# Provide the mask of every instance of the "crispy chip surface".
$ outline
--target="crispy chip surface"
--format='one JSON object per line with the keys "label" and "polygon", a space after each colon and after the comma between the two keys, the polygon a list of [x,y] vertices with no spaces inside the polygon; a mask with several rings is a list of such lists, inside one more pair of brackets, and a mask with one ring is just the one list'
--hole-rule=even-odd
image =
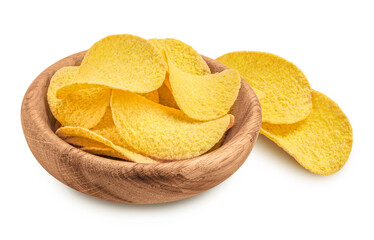
{"label": "crispy chip surface", "polygon": [[292,156],[304,167],[308,170],[314,173],[324,175],[329,175],[336,172],[342,168],[348,159],[351,151],[353,138],[351,126],[348,119],[337,104],[320,92],[313,90],[312,93],[313,109],[308,118],[297,123],[277,125],[266,123],[262,123],[261,133],[273,141]]}
{"label": "crispy chip surface", "polygon": [[170,90],[166,85],[165,82],[158,90],[159,99],[159,103],[162,105],[170,107],[177,109],[179,109],[179,108]]}
{"label": "crispy chip surface", "polygon": [[182,111],[157,104],[139,95],[129,92],[113,90],[111,102],[111,106],[113,114],[113,120],[119,131],[128,144],[138,151],[146,155],[157,159],[176,160],[191,158],[204,153],[210,149],[220,140],[227,129],[232,123],[233,119],[233,115],[227,115],[219,119],[205,122],[189,119]]}
{"label": "crispy chip surface", "polygon": [[[181,41],[170,38],[165,39],[153,39],[147,40],[157,48],[161,50],[165,51],[169,58],[176,63],[178,67],[180,67],[182,71],[193,74],[202,75],[210,73],[210,68],[197,51],[187,44]],[[164,57],[166,61],[166,56],[164,52]]]}
{"label": "crispy chip surface", "polygon": [[[123,147],[116,145],[111,141],[86,128],[65,126],[58,129],[56,133],[60,138],[72,144],[83,147],[103,147],[112,149],[114,151],[118,152],[120,156],[124,156],[121,158],[131,161],[139,163],[153,163],[157,161],[141,155]],[[91,141],[98,142],[94,145],[90,144]],[[70,142],[68,141],[74,138],[74,142]],[[101,146],[100,144],[104,144],[106,146]]]}
{"label": "crispy chip surface", "polygon": [[268,53],[248,51],[241,51],[228,53],[216,59],[218,61],[233,69],[237,69],[243,78],[253,87],[265,93],[263,98],[259,100],[262,108],[263,122],[267,122],[275,124],[288,124],[297,122],[306,118],[310,113],[312,108],[311,91],[309,83],[303,73],[292,63],[276,55]]}
{"label": "crispy chip surface", "polygon": [[101,87],[82,89],[68,95],[63,99],[58,99],[56,96],[56,92],[61,86],[72,83],[77,73],[79,67],[75,66],[65,67],[58,70],[53,76],[48,89],[47,98],[50,109],[55,118],[64,126],[82,126],[80,127],[90,128],[94,126],[100,121],[109,105],[110,100],[111,90],[107,88],[101,88]]}
{"label": "crispy chip surface", "polygon": [[88,85],[94,85],[105,86],[114,89],[119,89],[139,93],[147,93],[158,89],[164,81],[166,74],[167,66],[161,52],[146,40],[137,36],[124,34],[125,35],[114,35],[106,37],[95,43],[88,51],[83,60],[73,83],[68,85],[62,86],[57,93],[57,98],[62,98],[69,93],[81,88],[85,88]]}
{"label": "crispy chip surface", "polygon": [[182,111],[191,118],[202,121],[205,121],[219,118],[227,114],[237,97],[241,83],[240,73],[237,70],[229,69],[223,71],[219,73],[199,75],[183,72],[172,60],[168,61],[169,69],[169,81],[172,89],[172,93],[177,104]]}

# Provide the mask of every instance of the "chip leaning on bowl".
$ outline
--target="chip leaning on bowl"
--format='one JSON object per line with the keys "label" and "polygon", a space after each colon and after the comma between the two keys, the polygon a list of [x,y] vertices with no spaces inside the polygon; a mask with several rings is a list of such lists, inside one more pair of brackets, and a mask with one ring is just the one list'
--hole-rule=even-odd
{"label": "chip leaning on bowl", "polygon": [[[80,66],[62,68],[53,76],[48,90],[48,102],[52,113],[63,126],[55,133],[66,141],[87,151],[140,163],[181,160],[195,157],[207,152],[223,138],[226,132],[234,123],[234,116],[228,112],[236,100],[242,81],[237,70],[228,69],[220,73],[212,74],[207,64],[197,52],[183,42],[171,39],[146,40],[136,36],[125,34],[109,36],[95,43],[87,52]],[[161,91],[163,85],[170,86]]]}
{"label": "chip leaning on bowl", "polygon": [[260,132],[281,147],[305,168],[311,172],[322,175],[330,175],[340,170],[348,160],[352,147],[353,137],[352,128],[347,117],[336,103],[323,94],[312,89],[304,74],[296,65],[276,55],[268,53],[251,51],[239,51],[225,54],[217,58],[218,61],[233,69],[237,69],[243,78],[251,85],[264,92],[263,96],[260,100],[263,113],[263,123]]}

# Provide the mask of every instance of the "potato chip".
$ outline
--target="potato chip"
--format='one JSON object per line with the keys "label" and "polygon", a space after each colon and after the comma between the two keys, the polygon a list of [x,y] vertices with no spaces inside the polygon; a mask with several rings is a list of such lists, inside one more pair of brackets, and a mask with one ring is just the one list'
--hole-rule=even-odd
{"label": "potato chip", "polygon": [[166,61],[166,57],[165,52],[168,56],[168,57],[180,67],[182,71],[193,74],[202,75],[210,73],[210,68],[204,60],[197,51],[196,51],[190,46],[178,40],[170,38],[165,39],[153,39],[147,40],[157,48],[164,51],[164,57]]}
{"label": "potato chip", "polygon": [[158,90],[159,99],[159,103],[162,105],[170,107],[177,109],[179,109],[179,108],[170,90],[166,85],[165,82]]}
{"label": "potato chip", "polygon": [[136,36],[124,34],[125,35],[115,35],[109,36],[95,43],[88,51],[83,60],[76,76],[73,84],[68,84],[59,89],[57,93],[57,98],[62,98],[71,92],[81,88],[85,88],[91,85],[96,86],[105,86],[114,89],[119,89],[139,93],[147,93],[158,89],[162,84],[166,75],[167,65],[160,51],[146,40]]}
{"label": "potato chip", "polygon": [[204,122],[189,119],[182,111],[157,104],[139,95],[129,92],[113,90],[111,102],[111,106],[113,114],[113,120],[119,131],[128,144],[138,151],[146,155],[157,159],[172,160],[179,160],[194,157],[204,153],[213,147],[222,137],[227,129],[232,125],[233,119],[233,115],[227,115],[221,118],[215,120]]}
{"label": "potato chip", "polygon": [[64,67],[58,70],[53,76],[50,82],[47,95],[48,103],[53,116],[64,126],[79,126],[87,128],[90,128],[94,126],[100,121],[109,105],[111,90],[107,88],[103,88],[99,87],[79,90],[68,95],[63,99],[56,99],[56,92],[61,86],[72,83],[79,67],[72,66],[70,67]]}
{"label": "potato chip", "polygon": [[263,122],[267,122],[275,124],[288,124],[297,122],[306,118],[310,113],[312,109],[311,89],[308,81],[302,72],[292,63],[278,56],[269,53],[246,51],[241,51],[226,54],[216,59],[220,62],[231,68],[237,69],[243,78],[253,87],[264,92],[266,96],[260,100],[262,111]]}
{"label": "potato chip", "polygon": [[171,85],[173,95],[176,102],[179,107],[185,114],[191,118],[202,121],[205,121],[219,118],[227,114],[237,97],[241,83],[241,78],[238,70],[228,69],[219,73],[202,75],[197,75],[183,72],[172,60],[168,61],[169,69],[169,81]]}
{"label": "potato chip", "polygon": [[125,156],[119,152],[108,147],[81,147],[83,148],[79,148],[84,151],[92,154],[106,156],[122,159],[127,160]]}
{"label": "potato chip", "polygon": [[306,169],[314,173],[324,175],[329,175],[340,170],[348,159],[352,146],[352,128],[347,117],[335,102],[320,92],[313,90],[312,93],[313,109],[308,118],[297,123],[277,125],[266,123],[262,124],[261,133],[273,141],[292,156]]}
{"label": "potato chip", "polygon": [[[199,53],[190,46],[181,41],[170,38],[165,39],[152,39],[148,40],[149,42],[162,51],[165,60],[166,62],[166,53],[168,56],[173,61],[180,67],[182,71],[193,74],[202,75],[211,73],[209,67]],[[168,73],[164,82],[167,87],[172,91],[169,81],[169,75]]]}
{"label": "potato chip", "polygon": [[[112,149],[115,151],[119,152],[119,154],[124,156],[123,159],[139,163],[152,163],[157,162],[152,159],[131,151],[123,147],[116,145],[112,142],[105,138],[88,129],[80,127],[74,127],[66,126],[58,129],[56,133],[60,138],[70,143],[69,140],[74,139],[74,142],[71,142],[71,144],[84,147],[107,147]],[[98,142],[96,144],[92,145],[90,141]],[[101,146],[100,143],[104,144],[106,146]],[[80,139],[83,141],[79,142],[79,140]]]}
{"label": "potato chip", "polygon": [[72,137],[67,137],[66,136],[65,141],[68,142],[73,145],[80,147],[91,146],[89,147],[103,148],[107,147],[106,145],[100,142],[87,138],[80,137],[74,136],[70,136]]}

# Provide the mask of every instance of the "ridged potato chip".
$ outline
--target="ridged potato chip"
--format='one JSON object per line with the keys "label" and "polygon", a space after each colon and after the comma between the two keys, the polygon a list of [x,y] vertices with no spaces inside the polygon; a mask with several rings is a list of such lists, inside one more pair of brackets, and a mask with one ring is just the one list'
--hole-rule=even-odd
{"label": "ridged potato chip", "polygon": [[157,104],[139,95],[129,92],[113,90],[112,94],[111,105],[113,116],[113,120],[119,131],[128,144],[138,151],[153,158],[167,160],[178,160],[195,157],[206,152],[214,146],[223,136],[225,132],[233,123],[233,115],[227,115],[221,118],[215,120],[204,122],[189,119],[182,111]]}
{"label": "ridged potato chip", "polygon": [[165,39],[153,39],[147,40],[157,48],[164,51],[164,57],[166,61],[166,57],[165,52],[168,56],[168,57],[180,67],[182,71],[193,74],[202,75],[211,73],[209,67],[202,57],[201,57],[199,53],[190,46],[181,41],[170,38]]}
{"label": "ridged potato chip", "polygon": [[[114,144],[114,143],[107,139],[88,129],[80,127],[74,127],[67,126],[57,129],[56,133],[60,138],[70,143],[78,146],[87,147],[100,147],[100,143],[104,144],[106,148],[110,148],[115,151],[119,152],[120,156],[124,156],[121,158],[123,159],[139,163],[153,163],[158,162],[152,159],[131,151],[131,150],[125,148]],[[98,143],[94,145],[91,144],[86,145],[90,141],[94,141]],[[72,139],[76,140],[73,143],[68,141]],[[79,141],[80,138],[83,141]]]}
{"label": "ridged potato chip", "polygon": [[180,109],[189,117],[197,120],[204,121],[216,119],[227,114],[237,97],[241,84],[241,78],[239,73],[237,70],[229,69],[213,74],[197,75],[184,72],[171,60],[169,60],[169,56],[167,53],[169,69],[169,80],[174,98]]}
{"label": "ridged potato chip", "polygon": [[304,120],[297,123],[277,125],[266,123],[262,123],[261,133],[273,141],[292,156],[306,169],[316,174],[327,175],[333,174],[342,168],[347,160],[351,151],[353,138],[351,126],[348,119],[337,104],[320,92],[313,90],[312,93],[313,109],[309,117]]}
{"label": "ridged potato chip", "polygon": [[87,128],[90,128],[94,126],[100,121],[109,105],[110,100],[111,90],[107,88],[101,88],[101,87],[82,89],[68,95],[63,99],[58,99],[56,96],[56,92],[61,86],[72,83],[77,73],[79,67],[75,66],[65,67],[58,70],[53,76],[48,89],[47,98],[50,109],[54,117],[64,126],[79,126]]}
{"label": "ridged potato chip", "polygon": [[233,69],[237,69],[243,78],[253,87],[264,92],[266,96],[260,100],[262,110],[263,122],[268,122],[274,124],[291,124],[302,120],[308,117],[312,109],[311,89],[308,81],[302,72],[292,63],[276,55],[268,53],[248,51],[241,51],[228,53],[216,59],[218,61]]}
{"label": "ridged potato chip", "polygon": [[124,35],[114,35],[106,37],[95,43],[87,52],[83,60],[73,83],[62,87],[57,92],[57,97],[62,98],[71,92],[81,88],[86,88],[92,86],[105,86],[114,89],[119,89],[139,93],[147,93],[158,89],[162,84],[166,76],[167,66],[161,52],[146,40],[142,38],[132,35],[122,34]]}
{"label": "ridged potato chip", "polygon": [[158,90],[159,99],[159,103],[162,105],[170,107],[177,109],[179,109],[179,108],[170,90],[166,85],[165,82]]}

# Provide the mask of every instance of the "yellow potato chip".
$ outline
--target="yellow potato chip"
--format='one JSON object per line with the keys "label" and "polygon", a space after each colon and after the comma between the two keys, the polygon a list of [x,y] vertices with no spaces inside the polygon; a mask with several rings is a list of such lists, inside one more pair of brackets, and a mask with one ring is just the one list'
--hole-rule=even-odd
{"label": "yellow potato chip", "polygon": [[83,147],[87,146],[99,148],[105,148],[106,146],[106,145],[97,141],[88,138],[73,136],[71,137],[67,137],[66,136],[65,141],[71,144],[79,147]]}
{"label": "yellow potato chip", "polygon": [[[101,147],[100,143],[104,144],[104,147],[110,148],[124,156],[123,159],[139,163],[153,163],[157,161],[141,155],[123,147],[114,144],[114,143],[107,139],[88,129],[80,127],[74,127],[66,126],[58,129],[56,133],[60,138],[70,143],[69,140],[74,139],[74,142],[71,142],[71,144],[84,147]],[[91,141],[98,142],[93,145],[84,145],[91,142]],[[90,141],[86,141],[87,139],[92,140]],[[80,139],[83,141],[79,142],[79,140]]]}
{"label": "yellow potato chip", "polygon": [[127,160],[126,156],[125,156],[119,152],[108,147],[81,147],[83,148],[79,148],[84,151],[92,154],[106,156],[122,159]]}
{"label": "yellow potato chip", "polygon": [[223,71],[219,73],[202,75],[196,75],[184,72],[171,60],[168,61],[169,69],[169,80],[174,98],[177,104],[182,111],[191,118],[202,121],[216,119],[227,114],[237,97],[241,83],[241,77],[237,70],[229,69]]}
{"label": "yellow potato chip", "polygon": [[166,85],[165,82],[158,90],[159,99],[159,103],[162,105],[170,107],[177,109],[179,109],[179,108],[170,90]]}
{"label": "yellow potato chip", "polygon": [[63,99],[58,99],[56,96],[56,92],[61,86],[72,83],[75,77],[79,67],[73,66],[69,67],[64,67],[58,70],[53,76],[50,82],[47,95],[48,103],[53,116],[64,126],[79,126],[87,128],[90,128],[94,126],[100,121],[109,105],[110,100],[111,90],[107,88],[103,88],[99,87],[79,90],[68,95]]}
{"label": "yellow potato chip", "polygon": [[[168,57],[174,61],[182,71],[193,74],[202,75],[211,73],[209,67],[199,53],[190,46],[179,40],[168,38],[166,39],[152,39],[148,40],[149,42],[162,51],[165,60],[166,62],[166,54],[168,54]],[[169,76],[168,73],[164,82],[169,89],[172,90],[169,81]]]}
{"label": "yellow potato chip", "polygon": [[166,63],[160,51],[146,40],[136,36],[124,34],[125,35],[114,35],[106,37],[94,44],[88,51],[83,60],[73,83],[61,87],[57,92],[57,97],[62,98],[71,92],[81,88],[85,88],[91,85],[96,86],[104,86],[115,89],[119,89],[139,93],[145,93],[153,91],[159,88],[165,79],[167,67]]}
{"label": "yellow potato chip", "polygon": [[226,54],[216,59],[220,62],[233,69],[237,69],[243,78],[253,87],[264,92],[266,96],[259,100],[261,102],[263,122],[267,122],[275,124],[288,124],[297,122],[306,118],[310,113],[312,108],[311,89],[308,81],[302,72],[292,63],[278,56],[269,53],[246,51],[241,51]]}
{"label": "yellow potato chip", "polygon": [[340,170],[348,159],[352,146],[353,137],[352,132],[352,128],[347,117],[335,102],[320,92],[313,90],[312,93],[313,109],[308,118],[297,123],[277,125],[266,123],[262,124],[261,133],[273,141],[292,156],[304,167],[308,170],[314,173],[324,175],[329,175]]}
{"label": "yellow potato chip", "polygon": [[157,104],[139,95],[123,91],[113,90],[111,102],[111,106],[113,114],[113,120],[119,131],[128,144],[138,151],[146,155],[157,159],[168,160],[177,160],[195,157],[204,153],[210,149],[221,139],[225,132],[233,124],[233,115],[227,115],[221,118],[207,122],[203,122],[190,119],[182,112],[176,109]]}
{"label": "yellow potato chip", "polygon": [[193,74],[202,75],[210,73],[210,68],[197,51],[190,46],[178,40],[170,38],[165,39],[153,39],[147,40],[157,48],[166,52],[163,52],[166,61],[166,57],[165,53],[167,54],[169,59],[176,63],[178,67],[180,67],[182,71]]}
{"label": "yellow potato chip", "polygon": [[[102,155],[107,156],[128,160],[128,157],[120,152],[109,147],[108,148],[105,144],[86,138],[73,136],[75,137],[68,137],[64,139],[67,142],[71,144],[76,146],[81,147],[80,149],[87,152],[98,155]],[[121,149],[120,145],[117,149]]]}

